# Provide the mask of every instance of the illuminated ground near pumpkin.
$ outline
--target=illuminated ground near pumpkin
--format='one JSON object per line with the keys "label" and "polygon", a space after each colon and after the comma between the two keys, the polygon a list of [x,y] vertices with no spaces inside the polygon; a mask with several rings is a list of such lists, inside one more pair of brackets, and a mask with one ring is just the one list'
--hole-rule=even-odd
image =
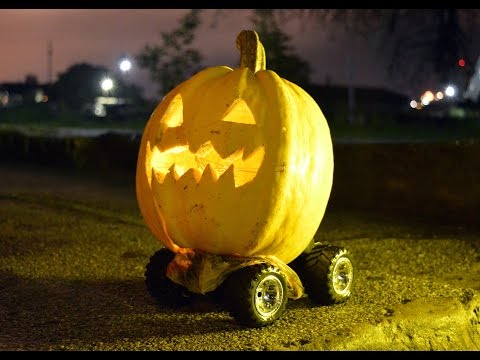
{"label": "illuminated ground near pumpkin", "polygon": [[357,272],[354,293],[347,303],[338,306],[314,307],[306,298],[289,302],[282,318],[268,328],[251,330],[241,327],[225,312],[207,298],[200,298],[190,306],[175,312],[158,309],[143,285],[143,272],[148,259],[159,246],[141,220],[136,204],[132,183],[77,174],[62,173],[43,168],[1,165],[0,172],[0,282],[2,289],[0,297],[0,350],[339,350],[478,350],[480,346],[480,277],[480,252],[478,246],[478,235],[459,228],[408,222],[376,215],[332,210],[327,212],[318,234],[318,240],[348,247],[355,256]]}

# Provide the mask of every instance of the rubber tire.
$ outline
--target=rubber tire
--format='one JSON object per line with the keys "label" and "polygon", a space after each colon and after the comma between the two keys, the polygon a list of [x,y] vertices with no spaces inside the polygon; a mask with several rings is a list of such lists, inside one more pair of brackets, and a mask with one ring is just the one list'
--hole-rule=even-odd
{"label": "rubber tire", "polygon": [[[256,328],[268,326],[280,318],[284,311],[288,300],[286,280],[280,270],[272,265],[264,263],[260,264],[247,266],[238,270],[233,273],[225,280],[223,288],[224,292],[223,296],[226,308],[239,324]],[[273,302],[274,310],[270,309],[271,303],[262,301],[266,297],[264,285],[267,280],[274,289],[273,298]],[[266,311],[262,314],[259,309],[262,305],[266,305]]]}
{"label": "rubber tire", "polygon": [[354,275],[354,268],[351,255],[347,249],[332,245],[327,245],[317,244],[308,252],[304,252],[292,262],[291,267],[296,271],[303,283],[307,295],[312,302],[323,305],[329,305],[342,303],[348,299],[351,295],[353,287]]}
{"label": "rubber tire", "polygon": [[303,270],[305,259],[305,255],[311,252],[318,243],[315,243],[315,241],[313,237],[310,242],[305,249],[299,256],[289,263],[288,262],[288,266],[291,268],[300,276]]}
{"label": "rubber tire", "polygon": [[172,261],[175,256],[175,254],[166,248],[162,248],[152,255],[146,267],[146,270],[144,274],[146,287],[152,297],[156,300],[157,304],[163,307],[168,307],[175,308],[187,305],[191,302],[192,293],[182,286],[175,283],[166,276],[167,265]]}

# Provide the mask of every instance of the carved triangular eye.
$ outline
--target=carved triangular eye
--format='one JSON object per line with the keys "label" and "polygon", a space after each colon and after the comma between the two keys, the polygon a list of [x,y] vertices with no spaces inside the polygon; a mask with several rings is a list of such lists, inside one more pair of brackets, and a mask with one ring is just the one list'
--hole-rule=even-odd
{"label": "carved triangular eye", "polygon": [[249,124],[256,124],[254,116],[249,107],[243,99],[236,99],[229,107],[225,112],[222,118],[222,121],[238,123]]}
{"label": "carved triangular eye", "polygon": [[180,94],[176,94],[174,98],[170,102],[166,111],[163,117],[166,118],[165,123],[168,127],[176,127],[180,126],[183,122],[183,102],[182,98]]}

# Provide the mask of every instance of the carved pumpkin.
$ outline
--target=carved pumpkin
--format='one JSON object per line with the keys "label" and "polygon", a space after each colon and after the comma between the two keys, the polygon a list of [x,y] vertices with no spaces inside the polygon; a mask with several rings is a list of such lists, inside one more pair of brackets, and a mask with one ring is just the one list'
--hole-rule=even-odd
{"label": "carved pumpkin", "polygon": [[237,36],[237,45],[241,53],[239,67],[234,69],[226,66],[209,67],[199,72],[170,91],[155,109],[145,127],[139,150],[136,174],[136,193],[139,206],[146,223],[157,239],[176,254],[191,249],[219,255],[272,255],[287,263],[297,257],[309,244],[322,220],[331,191],[333,174],[333,153],[329,127],[319,106],[303,89],[266,68],[264,49],[255,31],[245,30]]}

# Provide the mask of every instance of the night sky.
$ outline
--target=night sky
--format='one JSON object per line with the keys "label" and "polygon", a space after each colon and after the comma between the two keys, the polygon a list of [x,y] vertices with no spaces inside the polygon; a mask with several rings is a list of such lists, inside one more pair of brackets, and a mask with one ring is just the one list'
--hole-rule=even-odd
{"label": "night sky", "polygon": [[[53,49],[53,81],[72,64],[83,62],[115,69],[122,54],[135,55],[147,44],[161,44],[160,32],[169,32],[178,27],[180,18],[187,13],[189,9],[62,9],[43,9],[29,10],[0,9],[0,41],[1,45],[0,82],[24,82],[26,74],[34,74],[41,83],[48,81],[47,43],[51,42]],[[333,84],[346,85],[348,81],[348,56],[352,53],[352,84],[359,86],[375,86],[388,88],[406,94],[412,93],[412,89],[397,88],[386,73],[386,62],[376,51],[374,42],[345,36],[343,30],[328,29],[313,22],[302,29],[302,23],[295,19],[282,28],[292,39],[290,44],[299,56],[308,61],[314,70],[311,79],[316,84],[325,83],[327,76]],[[249,18],[251,11],[247,9],[236,10],[230,9],[220,18],[216,27],[211,27],[215,10],[205,10],[203,17],[204,21],[197,34],[194,46],[199,49],[204,57],[203,66],[227,65],[233,67],[238,65],[239,54],[234,41],[239,31],[252,26]],[[146,70],[134,69],[128,74],[129,80],[143,87],[145,96],[155,99],[155,86],[150,82]]]}

